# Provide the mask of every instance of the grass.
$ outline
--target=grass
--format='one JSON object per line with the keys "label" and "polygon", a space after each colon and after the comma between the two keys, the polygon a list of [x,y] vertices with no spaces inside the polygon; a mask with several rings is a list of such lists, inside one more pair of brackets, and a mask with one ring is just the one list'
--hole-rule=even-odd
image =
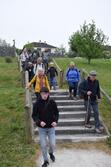
{"label": "grass", "polygon": [[64,143],[58,145],[58,149],[60,149],[60,150],[64,148],[69,149],[73,149],[71,148],[76,149],[91,150],[99,150],[104,152],[110,155],[111,155],[111,149],[107,146],[109,145],[105,145],[107,144],[103,141],[88,142],[84,142],[86,141],[83,142],[71,143],[68,142]]}
{"label": "grass", "polygon": [[[26,142],[25,131],[25,126],[24,105],[24,90],[21,86],[21,79],[20,74],[17,68],[17,63],[15,58],[12,63],[5,63],[5,59],[4,58],[0,58],[0,167],[35,167],[35,159],[38,154],[38,147],[33,144],[28,145]],[[101,82],[101,86],[110,94],[110,83],[111,79],[110,72],[110,65],[111,63],[109,61],[93,60],[91,65],[90,66],[84,61],[86,60],[75,60],[73,59],[77,64],[78,68],[84,68],[89,71],[89,70],[96,69],[99,75],[98,76]],[[111,119],[110,107],[105,99],[103,97],[102,101],[101,105],[100,105],[103,116],[103,118],[109,129],[111,129]],[[71,60],[71,59],[64,59],[58,58],[60,59],[56,59],[58,64],[65,70]],[[107,141],[107,142],[111,147],[111,140],[110,137]],[[103,72],[105,72],[105,75],[102,75]]]}
{"label": "grass", "polygon": [[90,66],[87,62],[87,60],[83,59],[66,58],[65,58],[57,58],[55,59],[57,63],[60,67],[60,68],[64,70],[64,72],[65,72],[69,65],[70,61],[74,61],[77,67],[77,68],[81,69],[85,69],[88,73],[91,70],[96,70],[98,74],[98,78],[100,82],[101,87],[111,96],[111,77],[110,73],[111,69],[111,60],[96,59],[92,60]]}
{"label": "grass", "polygon": [[29,166],[31,167],[35,167],[35,159],[36,149],[34,145],[35,144],[30,144],[30,145],[26,143],[25,130],[25,126],[24,105],[24,90],[25,89],[21,88],[20,74],[17,68],[17,63],[15,58],[12,63],[6,63],[4,58],[0,58],[0,109],[0,167],[25,167]]}

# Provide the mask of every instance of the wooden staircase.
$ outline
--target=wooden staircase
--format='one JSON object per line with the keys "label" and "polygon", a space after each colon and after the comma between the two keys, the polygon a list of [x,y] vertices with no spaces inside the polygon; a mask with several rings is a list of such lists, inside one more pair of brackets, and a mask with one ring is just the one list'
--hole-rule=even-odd
{"label": "wooden staircase", "polygon": [[[93,112],[92,115],[91,120],[92,128],[89,129],[84,126],[85,120],[86,111],[85,110],[83,100],[70,100],[68,96],[68,90],[61,90],[59,89],[55,91],[51,91],[50,96],[52,98],[56,101],[58,108],[60,112],[59,122],[57,127],[56,128],[56,141],[59,142],[69,142],[88,141],[92,141],[103,140],[107,138],[108,136],[106,128],[102,134],[98,134],[95,132],[94,123]],[[34,137],[33,138],[35,142],[37,142],[39,141],[38,132],[38,128],[33,126]],[[32,99],[33,103],[35,102],[35,98],[37,98],[33,95],[32,94]]]}

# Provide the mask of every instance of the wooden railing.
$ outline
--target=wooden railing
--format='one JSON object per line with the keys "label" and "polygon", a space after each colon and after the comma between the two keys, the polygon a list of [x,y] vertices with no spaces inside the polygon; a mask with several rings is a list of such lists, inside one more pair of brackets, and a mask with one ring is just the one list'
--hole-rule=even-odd
{"label": "wooden railing", "polygon": [[[31,143],[33,141],[33,137],[32,124],[31,113],[32,115],[32,99],[30,89],[25,89],[25,108],[24,106],[25,112],[25,125],[26,137],[26,141],[27,143]],[[26,71],[24,72],[22,68],[21,58],[20,60],[18,55],[17,57],[18,65],[18,66],[20,73],[21,77],[21,81],[22,87],[23,87],[25,88],[29,81],[29,75],[28,71]]]}
{"label": "wooden railing", "polygon": [[[31,143],[33,140],[32,122],[31,116],[32,112],[32,99],[30,89],[27,89],[26,87],[25,92],[25,117],[26,127],[25,125],[26,129],[26,139],[27,143]],[[25,85],[27,85],[29,81],[29,75],[27,70],[25,73]]]}
{"label": "wooden railing", "polygon": [[22,87],[25,87],[25,72],[23,71],[21,59],[20,60],[19,56],[15,56],[17,57],[18,64],[18,68],[20,72],[21,76],[21,81]]}
{"label": "wooden railing", "polygon": [[54,58],[53,57],[53,61],[57,68],[57,70],[59,74],[59,86],[62,87],[63,86],[64,78],[64,71],[59,67]]}

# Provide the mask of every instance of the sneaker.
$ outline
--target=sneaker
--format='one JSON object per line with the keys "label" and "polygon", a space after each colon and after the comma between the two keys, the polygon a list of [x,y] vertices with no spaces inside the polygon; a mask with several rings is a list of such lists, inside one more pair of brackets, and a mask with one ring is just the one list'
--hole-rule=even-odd
{"label": "sneaker", "polygon": [[85,127],[87,128],[91,128],[93,127],[89,124],[85,124]]}
{"label": "sneaker", "polygon": [[73,100],[73,97],[71,96],[69,96],[69,100]]}
{"label": "sneaker", "polygon": [[105,129],[103,128],[105,127],[101,126],[98,128],[102,131]]}
{"label": "sneaker", "polygon": [[49,153],[50,157],[50,158],[54,163],[55,161],[55,156],[51,153]]}
{"label": "sneaker", "polygon": [[43,162],[42,167],[46,167],[50,164],[49,163],[48,161],[44,161],[44,164]]}
{"label": "sneaker", "polygon": [[100,129],[99,128],[95,128],[96,133],[100,133],[98,134],[102,133]]}
{"label": "sneaker", "polygon": [[76,98],[74,95],[73,100],[77,100],[77,96]]}

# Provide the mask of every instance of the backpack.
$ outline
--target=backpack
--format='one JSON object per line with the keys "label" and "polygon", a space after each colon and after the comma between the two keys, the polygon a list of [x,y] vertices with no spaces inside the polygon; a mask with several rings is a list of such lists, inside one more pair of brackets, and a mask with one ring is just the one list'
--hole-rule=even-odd
{"label": "backpack", "polygon": [[78,86],[78,95],[80,99],[83,99],[84,98],[84,94],[83,89],[87,87],[87,80],[85,79],[81,81]]}
{"label": "backpack", "polygon": [[[79,77],[79,72],[77,68],[73,69],[77,72],[77,76]],[[67,71],[66,75],[68,78],[68,75],[71,69],[69,68]]]}

